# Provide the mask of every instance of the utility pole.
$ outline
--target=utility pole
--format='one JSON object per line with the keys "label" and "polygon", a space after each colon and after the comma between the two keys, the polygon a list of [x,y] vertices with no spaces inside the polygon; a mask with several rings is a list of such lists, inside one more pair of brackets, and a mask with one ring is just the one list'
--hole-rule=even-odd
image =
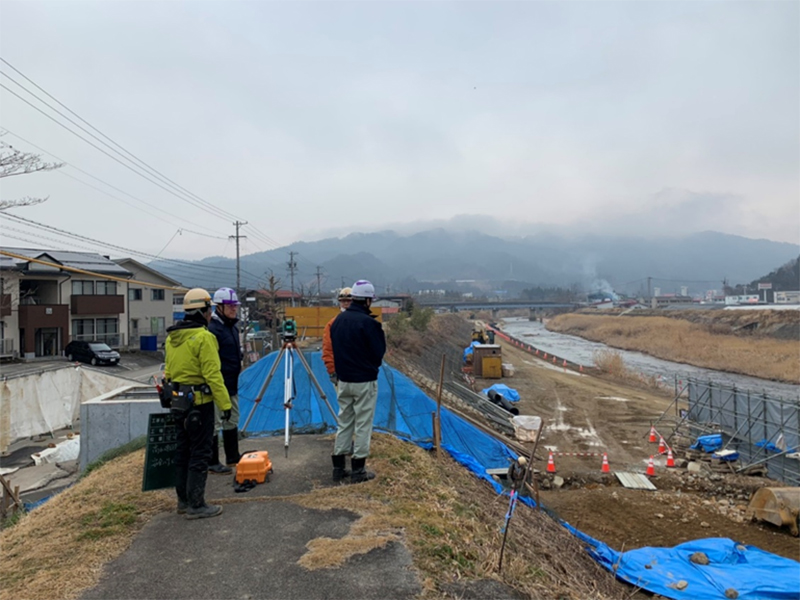
{"label": "utility pole", "polygon": [[346,287],[345,280],[344,276],[341,276],[341,286],[342,288]]}
{"label": "utility pole", "polygon": [[288,268],[290,276],[291,286],[291,306],[294,307],[295,305],[294,290],[294,277],[297,266],[296,262],[294,260],[294,256],[299,253],[293,251],[289,251],[290,259],[288,263]]}
{"label": "utility pole", "polygon": [[650,299],[652,298],[651,287],[651,283],[652,277],[649,277],[648,275],[647,280],[648,299]]}
{"label": "utility pole", "polygon": [[317,303],[319,307],[321,304],[321,284],[322,268],[319,266],[317,266],[316,270],[318,298],[318,302]]}
{"label": "utility pole", "polygon": [[268,288],[267,292],[268,299],[267,310],[270,315],[271,313],[270,326],[272,345],[272,349],[274,350],[278,349],[279,341],[277,331],[278,311],[277,300],[277,292],[280,288],[281,283],[279,279],[278,280],[270,270],[268,281]]}
{"label": "utility pole", "polygon": [[229,240],[235,238],[236,244],[236,289],[237,295],[241,296],[242,294],[241,284],[240,255],[240,238],[246,238],[246,236],[241,236],[239,232],[240,230],[240,226],[246,225],[248,222],[239,222],[238,220],[234,222],[236,230],[235,236],[229,236]]}

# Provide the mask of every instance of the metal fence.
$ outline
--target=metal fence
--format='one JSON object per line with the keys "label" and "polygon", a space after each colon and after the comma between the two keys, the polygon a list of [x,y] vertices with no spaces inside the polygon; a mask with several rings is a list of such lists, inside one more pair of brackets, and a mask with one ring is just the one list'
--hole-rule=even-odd
{"label": "metal fence", "polygon": [[771,478],[793,485],[800,485],[800,399],[788,400],[746,390],[692,379],[687,380],[688,407],[687,419],[707,431],[717,431],[722,434],[724,447],[738,451],[741,468],[764,463]]}

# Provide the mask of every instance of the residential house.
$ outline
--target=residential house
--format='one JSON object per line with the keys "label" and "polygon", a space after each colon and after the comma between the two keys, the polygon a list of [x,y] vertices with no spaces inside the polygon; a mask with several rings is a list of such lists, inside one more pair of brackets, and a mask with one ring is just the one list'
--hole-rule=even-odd
{"label": "residential house", "polygon": [[[0,256],[0,274],[2,278],[2,299],[0,303],[1,327],[4,354],[29,358],[61,355],[69,339],[101,340],[113,347],[123,347],[128,331],[126,313],[125,290],[126,283],[73,272],[60,267],[74,268],[124,279],[131,279],[132,273],[108,258],[97,253],[23,248],[2,248],[21,257]],[[50,264],[41,264],[28,259],[37,259]]]}
{"label": "residential house", "polygon": [[[143,286],[135,283],[126,283],[127,310],[128,346],[132,348],[140,347],[141,336],[156,336],[159,348],[166,338],[166,329],[174,323],[173,307],[174,297],[174,290]],[[145,265],[131,258],[114,259],[114,262],[132,274],[134,280],[164,286],[181,287],[180,283]]]}

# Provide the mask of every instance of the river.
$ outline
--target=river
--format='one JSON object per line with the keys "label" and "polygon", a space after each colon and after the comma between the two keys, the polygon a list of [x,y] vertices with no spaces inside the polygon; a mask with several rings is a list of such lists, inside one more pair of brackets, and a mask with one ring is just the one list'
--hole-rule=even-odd
{"label": "river", "polygon": [[689,377],[759,393],[765,393],[772,396],[800,401],[800,386],[743,375],[728,373],[660,359],[638,352],[619,349],[578,337],[549,331],[541,323],[530,321],[526,318],[508,318],[503,320],[502,329],[509,334],[546,352],[583,365],[593,365],[595,352],[608,349],[618,352],[629,369],[649,376],[661,376],[670,381]]}

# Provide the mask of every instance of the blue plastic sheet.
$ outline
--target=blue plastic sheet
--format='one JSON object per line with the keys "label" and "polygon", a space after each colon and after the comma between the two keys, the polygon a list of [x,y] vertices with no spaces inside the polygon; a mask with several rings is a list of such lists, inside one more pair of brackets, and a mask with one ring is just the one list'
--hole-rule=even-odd
{"label": "blue plastic sheet", "polygon": [[468,359],[468,357],[472,355],[474,351],[473,347],[480,344],[481,343],[477,341],[473,341],[468,347],[464,349],[463,355],[462,358],[462,362],[466,363]]}
{"label": "blue plastic sheet", "polygon": [[[587,543],[589,552],[604,568],[616,572],[617,577],[634,585],[669,598],[700,600],[727,600],[726,590],[734,589],[739,600],[797,600],[800,596],[800,562],[769,553],[752,546],[740,544],[727,538],[706,538],[684,543],[671,548],[646,547],[620,553],[569,525],[564,525],[579,538]],[[709,565],[694,564],[689,558],[696,552],[703,552],[709,559]],[[681,591],[677,588],[682,580],[688,585]]]}
{"label": "blue plastic sheet", "polygon": [[696,442],[691,447],[691,449],[702,449],[704,452],[709,453],[720,449],[723,445],[722,434],[712,434],[698,437]]}
{"label": "blue plastic sheet", "polygon": [[514,402],[521,400],[518,391],[504,384],[495,384],[483,390],[482,389],[482,393],[487,394],[492,390],[501,395],[507,400]]}

